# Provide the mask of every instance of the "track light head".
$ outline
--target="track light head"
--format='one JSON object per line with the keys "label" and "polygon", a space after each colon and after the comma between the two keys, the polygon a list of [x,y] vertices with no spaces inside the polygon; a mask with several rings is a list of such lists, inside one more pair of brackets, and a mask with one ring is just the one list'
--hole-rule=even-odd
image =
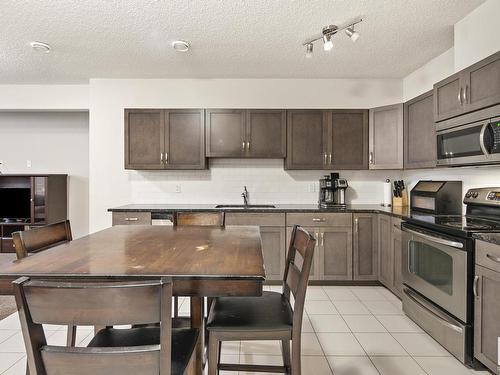
{"label": "track light head", "polygon": [[354,30],[354,26],[353,26],[346,28],[345,32],[350,39],[354,42],[356,42],[360,35],[359,33]]}
{"label": "track light head", "polygon": [[323,47],[325,51],[330,51],[333,47],[333,43],[331,39],[331,35],[324,35],[323,38]]}
{"label": "track light head", "polygon": [[306,44],[306,58],[312,58],[313,54],[313,43],[310,43]]}

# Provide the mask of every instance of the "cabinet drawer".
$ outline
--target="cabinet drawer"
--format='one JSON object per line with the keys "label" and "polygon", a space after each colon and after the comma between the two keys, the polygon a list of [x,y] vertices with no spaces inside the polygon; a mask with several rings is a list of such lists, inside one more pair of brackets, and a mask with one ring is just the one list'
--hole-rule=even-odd
{"label": "cabinet drawer", "polygon": [[151,212],[113,212],[112,221],[112,226],[119,225],[151,225]]}
{"label": "cabinet drawer", "polygon": [[285,226],[285,213],[226,213],[225,218],[225,225],[244,225],[267,226]]}
{"label": "cabinet drawer", "polygon": [[312,226],[316,227],[321,226],[352,226],[352,213],[288,213],[287,216],[287,226],[299,225],[304,226]]}
{"label": "cabinet drawer", "polygon": [[496,245],[485,241],[476,240],[476,264],[480,265],[495,271],[500,272],[500,245]]}

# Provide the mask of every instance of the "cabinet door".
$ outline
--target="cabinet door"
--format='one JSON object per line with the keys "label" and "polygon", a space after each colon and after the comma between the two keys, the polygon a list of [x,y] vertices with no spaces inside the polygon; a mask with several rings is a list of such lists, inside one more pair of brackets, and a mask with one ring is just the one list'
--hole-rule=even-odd
{"label": "cabinet door", "polygon": [[474,111],[500,103],[500,52],[499,52],[479,62],[464,70],[462,74],[463,83],[462,83],[464,106],[466,112]]}
{"label": "cabinet door", "polygon": [[430,91],[405,103],[404,108],[404,169],[415,168],[431,168],[436,166],[436,138],[435,125],[433,111],[433,92]]}
{"label": "cabinet door", "polygon": [[399,169],[403,168],[403,104],[397,104],[388,106],[371,109],[370,112],[369,140],[370,147],[369,160],[369,169]]}
{"label": "cabinet door", "polygon": [[320,255],[319,259],[320,267],[320,280],[352,280],[352,226],[348,227],[323,227],[320,231]]}
{"label": "cabinet door", "polygon": [[378,214],[354,214],[353,245],[353,276],[354,280],[378,280]]}
{"label": "cabinet door", "polygon": [[368,169],[368,110],[334,110],[329,113],[329,118],[332,130],[331,167],[335,169],[353,169],[357,170],[362,169]]}
{"label": "cabinet door", "polygon": [[165,169],[203,169],[206,165],[205,153],[204,126],[204,111],[199,109],[180,109],[176,110],[165,110]]}
{"label": "cabinet door", "polygon": [[282,280],[284,271],[286,258],[285,253],[286,240],[285,238],[286,232],[285,227],[261,227],[260,229],[264,262],[266,274],[266,281],[275,281]]}
{"label": "cabinet door", "polygon": [[402,241],[401,220],[396,218],[392,218],[391,223],[391,236],[392,250],[394,262],[393,284],[394,288],[394,291],[401,299],[403,291],[402,270]]}
{"label": "cabinet door", "polygon": [[460,115],[464,112],[463,99],[461,88],[461,80],[460,73],[457,73],[439,82],[434,85],[434,119],[436,122]]}
{"label": "cabinet door", "polygon": [[286,154],[286,114],[285,110],[246,110],[246,128],[247,156],[259,158],[284,158]]}
{"label": "cabinet door", "polygon": [[328,135],[328,128],[325,118],[326,114],[321,110],[287,110],[287,146],[286,169],[327,169]]}
{"label": "cabinet door", "polygon": [[240,157],[244,155],[245,151],[245,111],[237,109],[210,109],[206,111],[206,157]]}
{"label": "cabinet door", "polygon": [[[316,240],[313,259],[311,267],[309,280],[320,280],[320,273],[319,266],[320,264],[318,260],[320,256],[320,250],[319,246],[320,240],[319,241],[320,235],[320,229],[315,227],[302,227],[307,231],[313,235]],[[289,247],[293,228],[291,227],[287,227],[286,234],[286,251],[288,252]],[[302,260],[300,256],[296,260],[296,264],[300,269],[302,266]]]}
{"label": "cabinet door", "polygon": [[499,317],[500,305],[500,273],[495,272],[481,266],[475,265],[475,272],[477,279],[477,294],[475,298],[474,341],[474,356],[491,370],[496,373],[498,360],[498,337],[500,337],[500,321]]}
{"label": "cabinet door", "polygon": [[164,143],[164,122],[162,110],[136,109],[125,109],[125,169],[164,169],[163,161]]}
{"label": "cabinet door", "polygon": [[389,288],[393,288],[394,266],[394,259],[393,248],[391,242],[391,218],[386,215],[379,215],[379,281]]}

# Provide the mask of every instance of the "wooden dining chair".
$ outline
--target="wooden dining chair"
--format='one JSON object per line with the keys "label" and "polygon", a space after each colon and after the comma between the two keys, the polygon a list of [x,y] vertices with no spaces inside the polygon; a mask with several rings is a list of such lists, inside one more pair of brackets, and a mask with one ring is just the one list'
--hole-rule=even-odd
{"label": "wooden dining chair", "polygon": [[27,256],[31,253],[36,253],[50,248],[60,244],[68,242],[72,240],[72,234],[69,220],[59,222],[41,227],[37,227],[24,231],[14,232],[12,236],[17,258],[21,259]]}
{"label": "wooden dining chair", "polygon": [[[177,212],[174,217],[174,226],[202,226],[225,227],[225,212]],[[174,318],[179,318],[178,314],[179,312],[178,297],[174,297]],[[178,324],[182,326],[191,322],[186,319],[182,320],[183,319],[179,319],[173,324]],[[207,311],[212,303],[212,298],[207,298]]]}
{"label": "wooden dining chair", "polygon": [[[219,370],[257,372],[276,372],[297,375],[301,374],[301,330],[306,291],[309,278],[315,245],[315,238],[299,226],[295,226],[292,232],[283,279],[283,293],[264,291],[261,297],[224,297],[216,298],[212,306],[207,323],[209,335],[208,375],[216,375]],[[226,341],[239,341],[242,340],[281,340],[283,366],[240,364],[220,364],[221,342]],[[291,293],[294,298],[293,309],[290,301]],[[290,354],[290,340],[292,349]]]}
{"label": "wooden dining chair", "polygon": [[[14,281],[14,289],[31,375],[60,375],[64,374],[81,375],[122,375],[151,374],[170,375],[193,374],[195,361],[195,349],[199,334],[198,329],[171,330],[172,280],[165,278],[159,281],[117,282],[65,282],[34,280],[24,277]],[[86,347],[72,347],[48,345],[42,324],[53,324],[107,326],[98,332]],[[143,327],[118,329],[111,326],[130,324],[144,325]]]}

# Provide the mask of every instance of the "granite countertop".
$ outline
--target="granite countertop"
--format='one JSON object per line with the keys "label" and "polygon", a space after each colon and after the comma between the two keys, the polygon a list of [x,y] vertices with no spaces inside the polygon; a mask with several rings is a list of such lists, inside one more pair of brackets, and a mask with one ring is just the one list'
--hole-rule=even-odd
{"label": "granite countertop", "polygon": [[215,204],[130,204],[113,208],[109,208],[108,211],[113,212],[148,212],[163,213],[181,211],[199,212],[208,211],[243,212],[273,213],[288,212],[330,212],[334,213],[338,212],[357,213],[355,212],[366,213],[382,213],[405,219],[409,216],[409,207],[386,207],[374,204],[357,204],[347,205],[345,209],[341,208],[321,208],[317,205],[313,204],[277,204],[272,208],[217,208]]}
{"label": "granite countertop", "polygon": [[500,245],[500,233],[474,233],[473,236],[473,238],[487,242],[498,245]]}

